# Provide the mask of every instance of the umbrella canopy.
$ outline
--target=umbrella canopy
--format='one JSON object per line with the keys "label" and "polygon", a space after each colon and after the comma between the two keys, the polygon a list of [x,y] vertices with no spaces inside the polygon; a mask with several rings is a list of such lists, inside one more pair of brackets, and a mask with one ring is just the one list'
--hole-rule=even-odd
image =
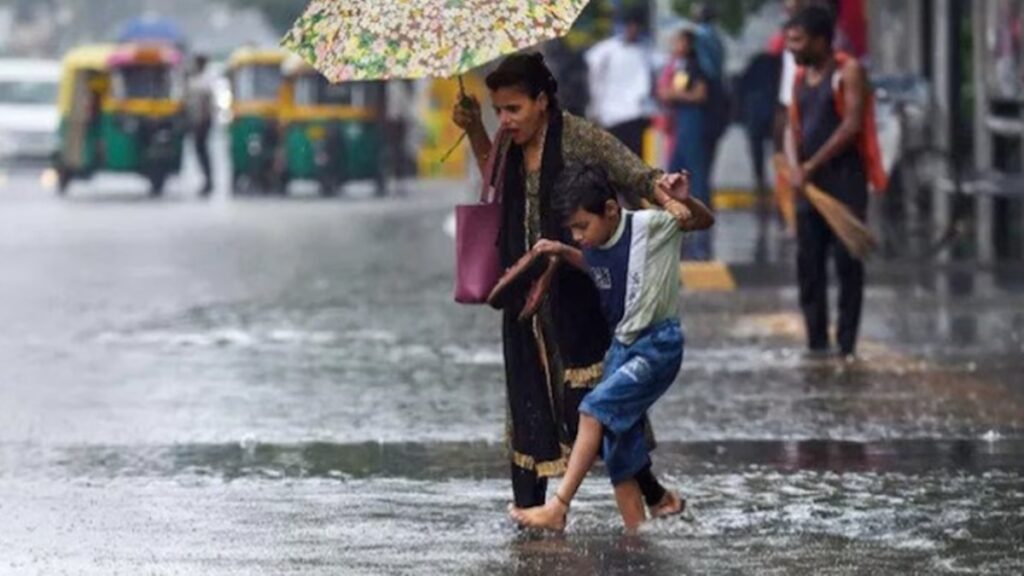
{"label": "umbrella canopy", "polygon": [[117,42],[150,42],[155,41],[178,45],[184,44],[185,37],[180,28],[174,21],[168,19],[143,17],[128,21],[120,29],[117,36]]}
{"label": "umbrella canopy", "polygon": [[566,34],[589,0],[314,0],[281,43],[300,55],[333,82],[401,78],[448,77],[455,76],[502,56]]}

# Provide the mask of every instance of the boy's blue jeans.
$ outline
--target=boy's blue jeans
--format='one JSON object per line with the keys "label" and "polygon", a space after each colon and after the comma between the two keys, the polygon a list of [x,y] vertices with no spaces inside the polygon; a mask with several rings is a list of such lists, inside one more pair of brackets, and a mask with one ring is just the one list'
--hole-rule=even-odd
{"label": "boy's blue jeans", "polygon": [[650,462],[644,431],[643,417],[653,404],[666,392],[677,376],[683,358],[684,336],[678,320],[672,319],[655,324],[642,333],[633,344],[626,346],[615,339],[605,359],[604,378],[582,401],[579,411],[598,420],[603,427],[602,453],[611,482],[615,485],[630,479]]}

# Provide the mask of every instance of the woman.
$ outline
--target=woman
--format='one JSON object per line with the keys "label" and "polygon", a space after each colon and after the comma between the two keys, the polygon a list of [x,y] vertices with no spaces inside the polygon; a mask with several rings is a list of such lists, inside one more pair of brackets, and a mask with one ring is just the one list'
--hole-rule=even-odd
{"label": "woman", "polygon": [[[648,167],[615,138],[587,122],[560,109],[556,94],[558,85],[539,54],[517,54],[506,59],[486,79],[492,102],[509,142],[496,151],[482,123],[479,103],[473,98],[455,107],[452,120],[467,132],[481,172],[490,153],[506,154],[502,225],[498,242],[504,267],[510,267],[541,238],[569,240],[554,208],[558,197],[557,178],[566,163],[592,163],[602,167],[630,205],[637,206],[643,201],[656,202],[681,219],[688,213],[664,191],[674,179]],[[611,337],[602,316],[599,297],[589,276],[563,265],[557,275],[538,314],[528,323],[516,321],[524,299],[520,296],[504,309],[503,340],[509,410],[507,435],[512,461],[512,481],[516,507],[531,507],[545,503],[547,478],[564,472],[578,417],[577,408],[584,395],[601,380],[603,359]],[[636,475],[637,490],[633,521],[639,524],[645,514],[638,495],[641,491],[653,517],[681,512],[684,505],[678,495],[662,488],[648,468]]]}
{"label": "woman", "polygon": [[[688,171],[690,176],[690,189],[692,196],[710,207],[710,180],[708,156],[710,152],[706,138],[708,83],[699,66],[695,50],[695,35],[692,30],[684,29],[676,37],[673,48],[673,58],[661,76],[658,89],[660,100],[672,110],[673,122],[675,132],[673,152],[669,164],[670,171]],[[711,256],[711,232],[699,232],[694,234],[692,240],[684,244],[687,258],[695,260],[708,260]]]}

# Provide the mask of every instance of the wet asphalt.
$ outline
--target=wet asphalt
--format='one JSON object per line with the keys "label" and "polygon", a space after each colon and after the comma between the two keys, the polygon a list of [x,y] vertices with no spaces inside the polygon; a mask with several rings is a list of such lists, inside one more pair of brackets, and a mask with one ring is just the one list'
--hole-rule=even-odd
{"label": "wet asphalt", "polygon": [[462,182],[409,183],[405,194],[378,201],[356,186],[339,199],[323,200],[301,189],[291,198],[195,198],[193,181],[172,184],[167,196],[153,201],[132,178],[102,178],[59,201],[31,170],[0,177],[0,562],[0,574],[1010,574],[1024,572],[1024,295],[1018,268],[917,267],[875,262],[867,295],[860,356],[854,363],[805,356],[786,242],[772,236],[768,260],[748,259],[750,214],[723,214],[718,239],[742,281],[734,293],[682,293],[688,347],[682,374],[651,415],[659,441],[654,470],[690,498],[693,518],[649,523],[637,537],[622,536],[607,481],[600,469],[586,484],[563,537],[520,533],[505,518],[509,490],[501,442],[505,414],[498,317],[488,309],[451,302],[453,242],[444,230],[453,204],[468,197]]}

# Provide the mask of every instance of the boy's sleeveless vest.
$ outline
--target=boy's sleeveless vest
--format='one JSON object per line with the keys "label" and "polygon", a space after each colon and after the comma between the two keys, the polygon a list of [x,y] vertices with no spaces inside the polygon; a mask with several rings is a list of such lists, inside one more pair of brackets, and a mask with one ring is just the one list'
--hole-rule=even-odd
{"label": "boy's sleeveless vest", "polygon": [[[865,171],[871,186],[877,194],[885,191],[889,183],[882,160],[881,149],[879,145],[875,114],[875,102],[873,94],[869,88],[866,95],[865,114],[862,130],[858,137],[857,143],[858,151],[865,164]],[[832,91],[836,110],[841,119],[845,112],[841,76],[841,69],[855,58],[843,52],[835,52],[837,65],[832,78]],[[800,113],[798,101],[795,97],[789,109],[789,118],[795,133],[800,135]],[[806,69],[800,66],[795,74],[794,85],[795,92],[805,83]]]}

